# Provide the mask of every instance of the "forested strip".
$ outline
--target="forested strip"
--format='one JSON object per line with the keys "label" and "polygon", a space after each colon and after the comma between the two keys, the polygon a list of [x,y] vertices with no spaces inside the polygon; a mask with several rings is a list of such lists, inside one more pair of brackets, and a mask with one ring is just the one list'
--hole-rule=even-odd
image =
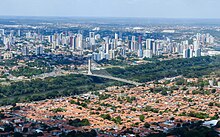
{"label": "forested strip", "polygon": [[128,67],[124,68],[126,69],[120,68],[108,68],[107,70],[108,72],[116,77],[124,78],[140,82],[145,82],[154,80],[158,80],[167,77],[172,77],[180,75],[182,75],[188,78],[191,77],[201,77],[201,76],[210,74],[210,73],[220,69],[220,56],[216,56],[212,57],[207,56],[205,57],[201,57],[189,59],[177,59],[165,61],[151,63],[140,65]]}

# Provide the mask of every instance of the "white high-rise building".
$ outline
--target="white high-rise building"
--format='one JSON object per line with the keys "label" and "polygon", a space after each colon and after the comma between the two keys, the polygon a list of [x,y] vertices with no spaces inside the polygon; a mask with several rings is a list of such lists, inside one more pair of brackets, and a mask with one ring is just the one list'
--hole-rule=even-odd
{"label": "white high-rise building", "polygon": [[189,49],[190,55],[189,53],[191,59],[192,58],[194,57],[194,50],[192,45]]}
{"label": "white high-rise building", "polygon": [[42,55],[44,53],[44,49],[42,45],[38,46],[37,45],[35,52],[36,55]]}
{"label": "white high-rise building", "polygon": [[193,56],[197,57],[200,57],[201,55],[201,49],[199,48],[200,49],[195,49],[195,53],[194,51],[195,55]]}
{"label": "white high-rise building", "polygon": [[29,33],[26,33],[26,37],[27,39],[31,38],[31,32],[27,32]]}
{"label": "white high-rise building", "polygon": [[146,49],[152,50],[153,49],[153,45],[154,41],[153,39],[147,39],[146,42]]}
{"label": "white high-rise building", "polygon": [[17,36],[20,37],[21,35],[21,30],[19,29],[17,33]]}
{"label": "white high-rise building", "polygon": [[119,36],[116,32],[115,34],[115,46],[116,48],[119,44],[120,46],[119,41]]}
{"label": "white high-rise building", "polygon": [[0,29],[0,35],[1,37],[5,35],[5,33],[4,29]]}
{"label": "white high-rise building", "polygon": [[76,43],[76,49],[78,50],[82,50],[83,48],[83,38],[82,34],[77,34]]}
{"label": "white high-rise building", "polygon": [[193,44],[194,48],[193,46],[194,51],[194,55],[192,56],[196,57],[200,57],[201,56],[201,52],[200,43],[198,40],[199,39],[193,39]]}
{"label": "white high-rise building", "polygon": [[183,51],[183,58],[189,58],[190,56],[190,50],[187,46],[187,48],[184,48]]}
{"label": "white high-rise building", "polygon": [[119,38],[119,36],[116,32],[115,34],[115,40],[118,40]]}
{"label": "white high-rise building", "polygon": [[153,42],[152,47],[153,47],[152,50],[154,55],[157,55],[158,47],[157,48],[157,43]]}
{"label": "white high-rise building", "polygon": [[29,50],[27,46],[23,46],[25,47],[22,47],[22,55],[27,56],[29,55]]}
{"label": "white high-rise building", "polygon": [[136,39],[135,41],[136,37],[134,36],[132,36],[131,45],[131,51],[135,51],[136,49]]}
{"label": "white high-rise building", "polygon": [[150,58],[152,58],[153,55],[152,50],[146,49],[148,50],[144,50],[144,54],[143,57]]}
{"label": "white high-rise building", "polygon": [[90,32],[89,34],[90,46],[96,45],[95,44],[95,33],[94,32]]}
{"label": "white high-rise building", "polygon": [[111,59],[115,59],[115,50],[110,50],[109,53],[109,58]]}

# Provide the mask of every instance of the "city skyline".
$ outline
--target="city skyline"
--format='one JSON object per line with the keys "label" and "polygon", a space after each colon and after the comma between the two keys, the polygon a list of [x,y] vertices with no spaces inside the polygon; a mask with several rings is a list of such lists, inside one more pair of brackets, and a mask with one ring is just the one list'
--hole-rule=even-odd
{"label": "city skyline", "polygon": [[218,6],[220,3],[220,1],[216,0],[204,1],[206,0],[196,0],[192,1],[188,0],[171,0],[167,1],[161,0],[119,0],[121,1],[114,0],[108,1],[110,0],[65,0],[61,1],[57,0],[39,0],[37,1],[21,0],[18,2],[15,0],[9,0],[7,1],[1,2],[0,16],[48,16],[71,17],[128,17],[161,18],[220,18],[220,15],[216,13],[218,13]]}
{"label": "city skyline", "polygon": [[29,137],[41,136],[72,137],[92,137],[103,136],[114,137],[118,136],[122,137],[151,137],[155,136],[162,137],[220,137],[220,16],[218,11],[219,0],[192,0],[97,0],[10,0],[2,1],[0,11],[0,136]]}

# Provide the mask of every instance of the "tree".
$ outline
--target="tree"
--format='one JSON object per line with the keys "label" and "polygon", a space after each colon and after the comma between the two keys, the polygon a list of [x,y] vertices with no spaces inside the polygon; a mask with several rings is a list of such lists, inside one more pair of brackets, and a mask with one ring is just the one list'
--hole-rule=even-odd
{"label": "tree", "polygon": [[164,90],[160,93],[165,96],[168,95],[167,91]]}
{"label": "tree", "polygon": [[211,93],[212,91],[212,93],[216,93],[216,89],[212,89]]}
{"label": "tree", "polygon": [[117,117],[110,119],[113,121],[117,124],[121,124],[122,119],[120,118],[122,117],[118,116]]}
{"label": "tree", "polygon": [[111,116],[108,114],[101,114],[101,117],[104,119],[111,120]]}
{"label": "tree", "polygon": [[220,121],[218,121],[215,127],[218,128],[220,128]]}
{"label": "tree", "polygon": [[90,124],[90,123],[88,119],[84,119],[80,120],[81,119],[77,119],[73,120],[69,120],[68,124],[72,126],[76,127],[89,126]]}
{"label": "tree", "polygon": [[150,128],[150,125],[147,121],[144,125],[145,128]]}
{"label": "tree", "polygon": [[214,104],[215,103],[211,102],[207,105],[209,106],[213,106]]}
{"label": "tree", "polygon": [[139,118],[141,122],[144,122],[145,118],[145,116],[144,115],[140,115]]}
{"label": "tree", "polygon": [[16,132],[14,133],[14,137],[23,137],[22,133]]}

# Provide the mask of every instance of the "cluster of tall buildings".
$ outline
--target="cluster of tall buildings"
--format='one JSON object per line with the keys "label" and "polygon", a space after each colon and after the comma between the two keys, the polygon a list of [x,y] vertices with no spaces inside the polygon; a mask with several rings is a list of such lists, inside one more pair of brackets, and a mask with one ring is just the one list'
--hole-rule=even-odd
{"label": "cluster of tall buildings", "polygon": [[196,38],[193,39],[193,44],[191,44],[189,45],[187,41],[185,43],[183,53],[183,58],[188,58],[197,57],[201,56],[201,46],[199,40]]}
{"label": "cluster of tall buildings", "polygon": [[[146,38],[145,36],[140,34],[131,36],[130,35],[122,37],[122,34],[115,33],[112,37],[112,35],[103,37],[101,35],[94,32],[89,32],[87,36],[83,36],[80,32],[75,34],[71,32],[54,33],[53,35],[44,35],[34,32],[26,31],[21,37],[21,31],[17,29],[16,36],[13,35],[15,34],[12,30],[9,34],[5,35],[4,29],[0,29],[0,36],[7,51],[10,51],[13,44],[16,48],[15,42],[21,44],[21,49],[22,55],[29,55],[30,53],[38,55],[42,55],[44,53],[44,49],[49,47],[52,53],[56,54],[56,52],[62,50],[70,52],[78,52],[82,54],[82,55],[86,52],[92,54],[92,58],[97,61],[105,59],[114,59],[119,56],[126,57],[131,56],[139,58],[152,58],[153,56],[157,56],[165,54],[178,54],[183,56],[183,58],[188,58],[197,57],[201,56],[202,48],[203,46],[210,45],[214,43],[214,37],[209,34],[198,34],[194,36],[192,40],[184,40],[180,43],[173,41],[169,38],[159,39]],[[23,41],[25,39],[27,42],[21,43],[18,42],[20,37]],[[32,46],[28,43],[28,42],[32,42]]]}
{"label": "cluster of tall buildings", "polygon": [[206,45],[214,44],[215,39],[214,38],[213,36],[208,33],[207,34],[203,34],[197,33],[196,37],[197,41],[203,45],[208,44]]}

